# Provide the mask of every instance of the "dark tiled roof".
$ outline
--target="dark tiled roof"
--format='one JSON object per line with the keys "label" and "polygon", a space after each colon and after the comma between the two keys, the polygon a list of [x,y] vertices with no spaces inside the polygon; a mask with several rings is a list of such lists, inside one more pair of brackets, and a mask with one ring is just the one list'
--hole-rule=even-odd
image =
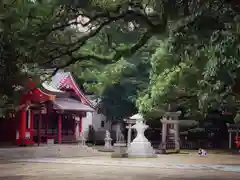
{"label": "dark tiled roof", "polygon": [[95,111],[94,109],[88,106],[83,104],[79,101],[69,98],[57,98],[55,99],[57,100],[53,101],[54,107],[54,109],[59,109],[69,111],[78,111],[91,112]]}

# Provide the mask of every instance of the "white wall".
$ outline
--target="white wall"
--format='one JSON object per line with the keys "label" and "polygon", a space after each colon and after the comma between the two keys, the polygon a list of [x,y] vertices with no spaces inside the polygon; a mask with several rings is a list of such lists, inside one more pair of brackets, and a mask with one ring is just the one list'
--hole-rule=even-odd
{"label": "white wall", "polygon": [[87,138],[88,134],[89,125],[92,125],[92,112],[87,112],[86,115],[86,117],[83,117],[82,120],[82,131],[84,134],[85,138]]}
{"label": "white wall", "polygon": [[[110,130],[111,126],[110,125],[106,120],[106,116],[100,113],[100,115],[96,110],[94,113],[93,111],[92,123],[93,121],[93,126],[95,130],[96,134],[96,140],[103,140],[105,137],[106,130]],[[103,120],[104,124],[103,128],[101,125]]]}
{"label": "white wall", "polygon": [[[86,139],[88,136],[88,131],[89,125],[92,125],[94,128],[96,135],[96,140],[103,140],[105,138],[105,134],[106,130],[112,131],[111,130],[111,122],[107,122],[106,119],[106,117],[102,114],[98,114],[98,112],[96,111],[92,112],[89,112],[85,115],[87,116],[83,118],[82,123],[83,123],[82,126],[85,137]],[[104,127],[101,127],[102,121],[104,121]]]}

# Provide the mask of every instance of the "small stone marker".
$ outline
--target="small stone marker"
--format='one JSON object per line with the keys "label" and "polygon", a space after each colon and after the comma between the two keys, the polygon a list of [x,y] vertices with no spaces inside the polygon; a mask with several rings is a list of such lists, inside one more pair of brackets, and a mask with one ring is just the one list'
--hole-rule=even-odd
{"label": "small stone marker", "polygon": [[86,146],[86,140],[84,136],[84,133],[82,131],[80,134],[80,142],[82,146]]}
{"label": "small stone marker", "polygon": [[107,152],[113,152],[114,151],[112,145],[112,138],[110,137],[110,133],[107,129],[106,131],[105,138],[104,137],[105,144],[103,149],[98,151]]}

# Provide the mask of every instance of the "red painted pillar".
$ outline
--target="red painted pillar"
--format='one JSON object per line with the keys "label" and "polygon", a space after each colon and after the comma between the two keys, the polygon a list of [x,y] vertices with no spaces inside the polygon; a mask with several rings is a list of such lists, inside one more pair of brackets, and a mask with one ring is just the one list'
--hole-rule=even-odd
{"label": "red painted pillar", "polygon": [[61,138],[62,130],[62,115],[60,114],[58,114],[58,144],[61,144],[61,142],[62,136]]}
{"label": "red painted pillar", "polygon": [[34,129],[33,125],[34,121],[34,114],[32,110],[30,112],[30,119],[31,117],[30,122],[30,139],[33,140],[34,133]]}
{"label": "red painted pillar", "polygon": [[45,133],[46,141],[48,138],[48,120],[49,116],[48,115],[48,111],[45,116]]}
{"label": "red painted pillar", "polygon": [[42,119],[42,115],[40,111],[39,115],[38,128],[38,147],[40,145],[41,141],[41,131]]}
{"label": "red painted pillar", "polygon": [[23,109],[20,111],[20,115],[19,128],[19,145],[25,145],[25,143],[26,135],[25,137],[26,131],[26,111],[27,110]]}

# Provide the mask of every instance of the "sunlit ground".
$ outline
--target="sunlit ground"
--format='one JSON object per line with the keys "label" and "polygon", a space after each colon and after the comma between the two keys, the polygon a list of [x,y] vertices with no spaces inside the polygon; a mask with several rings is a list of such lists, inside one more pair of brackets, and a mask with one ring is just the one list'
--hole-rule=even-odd
{"label": "sunlit ground", "polygon": [[9,164],[0,164],[0,180],[64,180],[76,180],[74,179],[82,180],[80,179],[89,180],[153,180],[196,180],[209,180],[213,179],[220,180],[232,179],[236,180],[239,179],[240,173],[232,172],[226,172],[215,170],[194,170],[186,169],[188,170],[174,169],[157,168],[125,167],[121,166],[119,167],[115,165],[113,166],[89,165],[74,164],[46,163],[13,163]]}
{"label": "sunlit ground", "polygon": [[[206,157],[199,157],[195,151],[191,151],[178,154],[160,155],[156,158],[151,158],[145,159],[141,158],[137,159],[125,158],[121,159],[117,158],[111,158],[111,153],[96,153],[94,157],[92,152],[81,152],[79,148],[72,150],[70,146],[60,146],[68,149],[63,153],[67,153],[68,158],[35,158],[21,157],[21,155],[11,158],[12,155],[20,152],[24,154],[23,152],[30,153],[36,150],[37,147],[30,148],[18,148],[15,150],[6,149],[1,151],[1,155],[5,157],[0,160],[0,180],[76,180],[74,179],[82,180],[131,180],[184,180],[209,180],[214,179],[218,180],[235,179],[239,179],[240,171],[240,155],[221,154],[211,153]],[[68,157],[73,155],[76,149],[84,157]],[[44,148],[44,154],[47,153]]]}

